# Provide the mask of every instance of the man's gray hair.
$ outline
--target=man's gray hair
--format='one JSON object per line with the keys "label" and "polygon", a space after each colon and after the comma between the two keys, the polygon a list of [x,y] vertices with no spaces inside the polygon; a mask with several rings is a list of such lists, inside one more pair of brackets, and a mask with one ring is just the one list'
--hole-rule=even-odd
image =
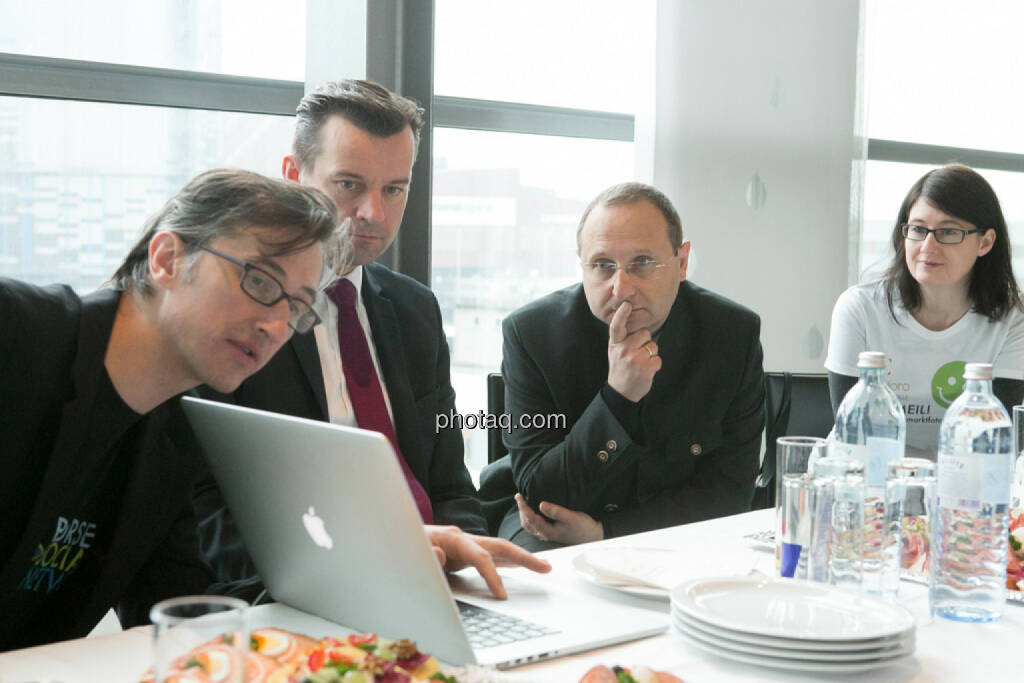
{"label": "man's gray hair", "polygon": [[580,249],[581,232],[588,217],[595,207],[611,207],[632,204],[641,201],[648,201],[660,211],[667,222],[668,236],[674,252],[678,251],[683,242],[683,234],[680,217],[668,197],[662,192],[653,186],[637,182],[625,182],[608,188],[597,195],[589,204],[584,211],[578,225],[576,236],[578,254]]}
{"label": "man's gray hair", "polygon": [[149,243],[158,232],[170,231],[177,235],[184,245],[186,256],[195,256],[201,247],[222,236],[233,236],[255,227],[265,228],[274,232],[273,240],[261,235],[261,241],[272,256],[290,254],[321,242],[330,264],[346,258],[348,234],[338,228],[338,212],[332,201],[321,191],[289,181],[270,179],[256,173],[234,169],[215,169],[201,174],[189,182],[156,214],[147,221],[141,235],[108,283],[115,289],[121,291],[135,290],[147,297],[154,292],[149,276]]}
{"label": "man's gray hair", "polygon": [[414,137],[414,156],[418,148],[423,122],[424,109],[412,100],[392,92],[374,82],[361,80],[342,80],[327,83],[302,98],[296,110],[296,124],[293,141],[293,152],[301,168],[312,169],[320,151],[320,131],[327,120],[334,115],[339,115],[360,129],[374,136],[383,138],[398,134],[408,126]]}

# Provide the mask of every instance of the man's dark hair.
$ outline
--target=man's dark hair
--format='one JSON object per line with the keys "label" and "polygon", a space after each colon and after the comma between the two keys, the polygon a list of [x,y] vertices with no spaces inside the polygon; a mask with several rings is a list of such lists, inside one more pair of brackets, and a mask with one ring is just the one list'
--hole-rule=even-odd
{"label": "man's dark hair", "polygon": [[[175,233],[185,246],[186,255],[196,254],[200,248],[218,237],[236,235],[254,227],[270,228],[276,233],[273,241],[261,240],[269,249],[269,255],[283,255],[302,250],[316,243],[325,243],[325,252],[341,253],[340,241],[346,238],[336,232],[338,221],[337,208],[322,191],[281,180],[273,180],[252,172],[233,169],[216,169],[201,174],[189,182],[156,214],[147,221],[140,237],[110,280],[110,286],[119,291],[135,290],[148,297],[154,290],[149,279],[148,251],[151,240],[157,232],[169,231]],[[333,241],[339,241],[339,247],[331,246]]]}
{"label": "man's dark hair", "polygon": [[390,137],[409,127],[414,137],[414,154],[418,150],[424,111],[415,101],[392,92],[373,82],[361,80],[342,80],[327,83],[304,97],[296,108],[296,123],[293,144],[293,152],[300,167],[311,170],[320,151],[320,132],[325,122],[333,115],[339,115],[366,132],[377,137]]}
{"label": "man's dark hair", "polygon": [[1015,308],[1022,310],[1021,295],[1013,272],[1010,241],[1006,222],[997,196],[988,182],[974,170],[961,164],[951,164],[929,171],[911,187],[900,208],[891,236],[894,254],[885,275],[885,287],[888,307],[894,318],[897,297],[908,312],[917,311],[922,304],[920,285],[913,277],[906,263],[905,240],[902,229],[915,202],[922,198],[932,206],[949,215],[972,224],[983,233],[990,229],[996,230],[995,242],[988,253],[978,258],[971,271],[968,295],[973,304],[973,310],[993,321],[999,321]]}
{"label": "man's dark hair", "polygon": [[609,207],[632,204],[641,201],[648,201],[661,212],[667,223],[668,237],[674,253],[678,251],[683,242],[683,234],[680,217],[668,197],[655,187],[637,182],[628,182],[615,185],[604,190],[591,201],[584,211],[578,225],[576,237],[578,253],[580,248],[580,240],[583,227],[590,213],[598,206]]}

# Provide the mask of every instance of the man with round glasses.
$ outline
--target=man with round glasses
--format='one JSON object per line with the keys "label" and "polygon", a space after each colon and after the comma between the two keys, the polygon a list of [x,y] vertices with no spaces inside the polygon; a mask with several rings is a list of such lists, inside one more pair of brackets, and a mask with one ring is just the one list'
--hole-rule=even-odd
{"label": "man with round glasses", "polygon": [[324,263],[324,245],[333,238],[338,220],[334,206],[322,192],[243,171],[215,170],[194,178],[151,219],[107,287],[81,297],[66,286],[39,287],[0,277],[0,447],[5,475],[0,481],[0,616],[0,651],[86,635],[110,607],[117,605],[124,626],[145,623],[152,603],[171,596],[204,591],[214,578],[200,557],[189,492],[197,465],[187,423],[175,397],[203,383],[230,392],[265,363],[297,331],[308,331],[317,320],[310,309],[316,299]]}
{"label": "man with round glasses", "polygon": [[[515,504],[502,521],[499,534],[530,550],[592,541],[749,510],[757,468],[763,417],[763,378],[758,316],[748,310],[685,280],[691,243],[684,241],[679,217],[668,198],[654,187],[628,182],[603,191],[585,209],[576,235],[583,283],[555,292],[512,313],[503,323],[504,342],[502,371],[506,387],[506,407],[516,428],[504,434],[510,460],[490,466],[482,478],[482,490],[488,489],[487,480],[510,466],[516,487]],[[522,425],[524,416],[565,415],[565,425]]]}

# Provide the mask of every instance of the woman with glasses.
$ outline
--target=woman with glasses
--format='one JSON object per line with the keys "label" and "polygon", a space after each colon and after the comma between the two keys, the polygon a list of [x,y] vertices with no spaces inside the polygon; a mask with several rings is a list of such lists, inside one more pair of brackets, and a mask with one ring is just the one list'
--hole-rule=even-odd
{"label": "woman with glasses", "polygon": [[1020,404],[1024,391],[1024,307],[1012,268],[1009,232],[998,199],[988,182],[971,168],[954,163],[928,172],[913,185],[902,203],[892,234],[893,257],[883,279],[851,287],[840,296],[833,311],[827,360],[833,413],[857,379],[857,353],[869,350],[886,352],[890,384],[903,404],[906,413],[908,453],[936,459],[939,425],[947,407],[962,392],[965,362],[989,362],[994,365],[995,392],[1006,407]]}

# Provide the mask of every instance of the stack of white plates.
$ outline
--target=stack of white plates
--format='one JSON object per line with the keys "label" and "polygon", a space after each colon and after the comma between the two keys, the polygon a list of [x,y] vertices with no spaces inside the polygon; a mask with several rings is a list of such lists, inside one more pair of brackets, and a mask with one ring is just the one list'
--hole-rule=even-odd
{"label": "stack of white plates", "polygon": [[880,599],[821,584],[793,580],[746,577],[722,577],[690,580],[674,588],[671,593],[671,613],[673,625],[697,647],[722,657],[751,664],[790,670],[840,673],[857,672],[898,663],[912,656],[915,644],[915,623],[912,615],[903,608]]}

